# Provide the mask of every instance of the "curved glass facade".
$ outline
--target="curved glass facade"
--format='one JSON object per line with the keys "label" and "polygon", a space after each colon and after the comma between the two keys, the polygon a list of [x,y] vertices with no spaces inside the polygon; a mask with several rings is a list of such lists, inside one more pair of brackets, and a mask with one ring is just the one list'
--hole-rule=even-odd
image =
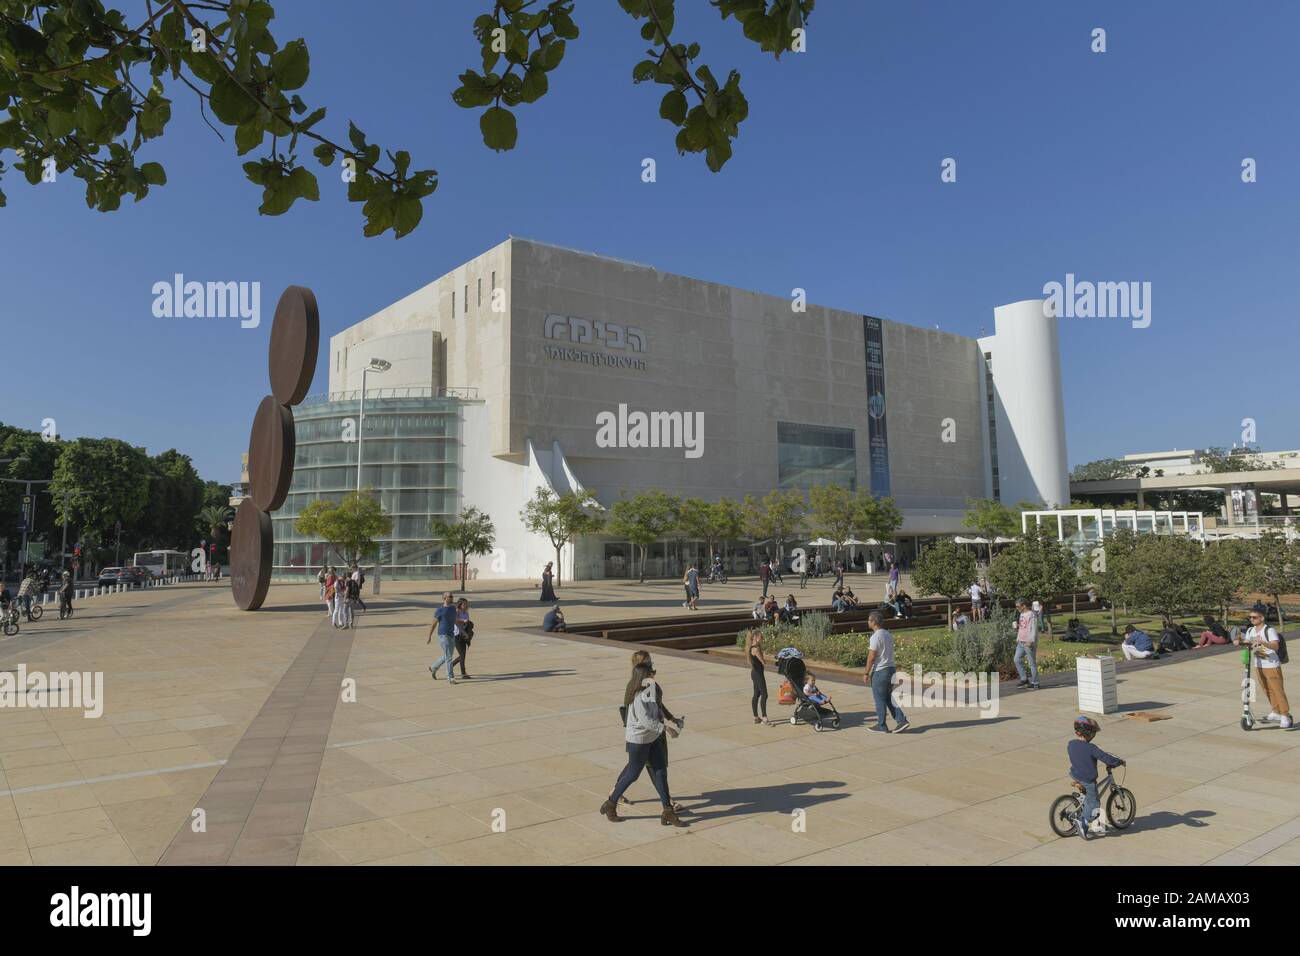
{"label": "curved glass facade", "polygon": [[[385,578],[424,579],[450,576],[452,558],[429,530],[433,519],[452,520],[458,511],[462,436],[461,400],[443,397],[383,397],[383,391],[366,391],[361,486],[378,492],[383,511],[393,519],[392,532],[380,542],[378,559]],[[296,439],[295,470],[289,494],[283,506],[272,515],[274,531],[274,576],[279,579],[313,577],[322,564],[338,565],[343,559],[323,542],[303,536],[294,529],[294,520],[309,503],[323,499],[338,501],[356,489],[357,475],[359,397],[354,391],[335,401],[312,397],[294,409]]]}

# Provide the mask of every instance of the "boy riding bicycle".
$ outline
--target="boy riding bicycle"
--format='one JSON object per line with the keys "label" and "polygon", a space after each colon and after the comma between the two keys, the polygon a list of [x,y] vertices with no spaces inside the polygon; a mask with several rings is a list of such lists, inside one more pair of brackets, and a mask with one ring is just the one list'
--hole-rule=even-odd
{"label": "boy riding bicycle", "polygon": [[1079,715],[1074,722],[1075,738],[1067,743],[1067,754],[1070,760],[1070,777],[1084,792],[1083,808],[1076,821],[1077,834],[1086,841],[1090,835],[1106,836],[1105,816],[1101,811],[1097,785],[1097,760],[1101,761],[1111,768],[1124,765],[1125,761],[1100,749],[1092,741],[1101,728],[1095,720],[1085,715]]}

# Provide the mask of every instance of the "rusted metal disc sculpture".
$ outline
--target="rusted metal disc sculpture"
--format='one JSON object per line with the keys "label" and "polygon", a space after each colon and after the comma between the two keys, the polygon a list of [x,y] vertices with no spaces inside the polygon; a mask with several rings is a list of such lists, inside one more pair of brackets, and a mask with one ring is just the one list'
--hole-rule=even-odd
{"label": "rusted metal disc sculpture", "polygon": [[240,503],[236,513],[230,546],[232,591],[237,605],[246,611],[260,608],[268,591],[272,567],[273,532],[270,514],[259,509],[250,497]]}
{"label": "rusted metal disc sculpture", "polygon": [[320,330],[316,299],[310,289],[292,285],[285,290],[277,305],[269,342],[269,376],[272,394],[264,398],[256,411],[249,443],[249,495],[237,509],[231,544],[232,593],[238,608],[254,611],[262,606],[269,588],[273,556],[273,532],[270,513],[283,505],[291,483],[296,445],[292,407],[307,395],[315,372]]}
{"label": "rusted metal disc sculpture", "polygon": [[288,406],[278,403],[275,397],[268,395],[261,401],[255,416],[249,440],[249,496],[259,510],[266,512],[278,510],[284,503],[292,476],[296,446],[293,414]]}

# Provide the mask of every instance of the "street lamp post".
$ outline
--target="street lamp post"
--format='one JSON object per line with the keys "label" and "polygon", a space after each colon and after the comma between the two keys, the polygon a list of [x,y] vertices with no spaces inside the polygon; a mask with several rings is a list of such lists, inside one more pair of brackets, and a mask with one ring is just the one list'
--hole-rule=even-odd
{"label": "street lamp post", "polygon": [[362,371],[362,386],[360,396],[360,407],[358,419],[358,458],[356,492],[360,493],[362,485],[362,457],[364,434],[364,409],[366,386],[366,377],[369,372],[383,373],[391,368],[391,363],[385,360],[372,358],[369,363]]}
{"label": "street lamp post", "polygon": [[[362,472],[364,429],[364,407],[366,387],[366,377],[369,372],[383,373],[391,368],[391,363],[386,360],[372,357],[369,363],[362,371],[362,386],[360,396],[360,403],[357,438],[358,444],[358,458],[356,492],[360,495],[362,484]],[[377,553],[375,569],[374,593],[378,594],[380,590],[380,557]],[[357,562],[360,563],[360,555]]]}

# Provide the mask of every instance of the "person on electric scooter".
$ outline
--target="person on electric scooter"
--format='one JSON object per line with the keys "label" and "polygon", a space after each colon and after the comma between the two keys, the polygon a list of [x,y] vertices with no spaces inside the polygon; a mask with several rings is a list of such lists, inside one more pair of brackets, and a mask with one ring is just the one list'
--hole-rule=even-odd
{"label": "person on electric scooter", "polygon": [[1090,835],[1105,836],[1105,818],[1102,812],[1097,787],[1097,760],[1101,761],[1111,768],[1124,765],[1125,761],[1100,749],[1092,741],[1101,728],[1093,718],[1080,714],[1074,721],[1075,738],[1067,743],[1067,755],[1070,761],[1070,777],[1084,788],[1083,810],[1076,820],[1076,828],[1080,837],[1087,840]]}

